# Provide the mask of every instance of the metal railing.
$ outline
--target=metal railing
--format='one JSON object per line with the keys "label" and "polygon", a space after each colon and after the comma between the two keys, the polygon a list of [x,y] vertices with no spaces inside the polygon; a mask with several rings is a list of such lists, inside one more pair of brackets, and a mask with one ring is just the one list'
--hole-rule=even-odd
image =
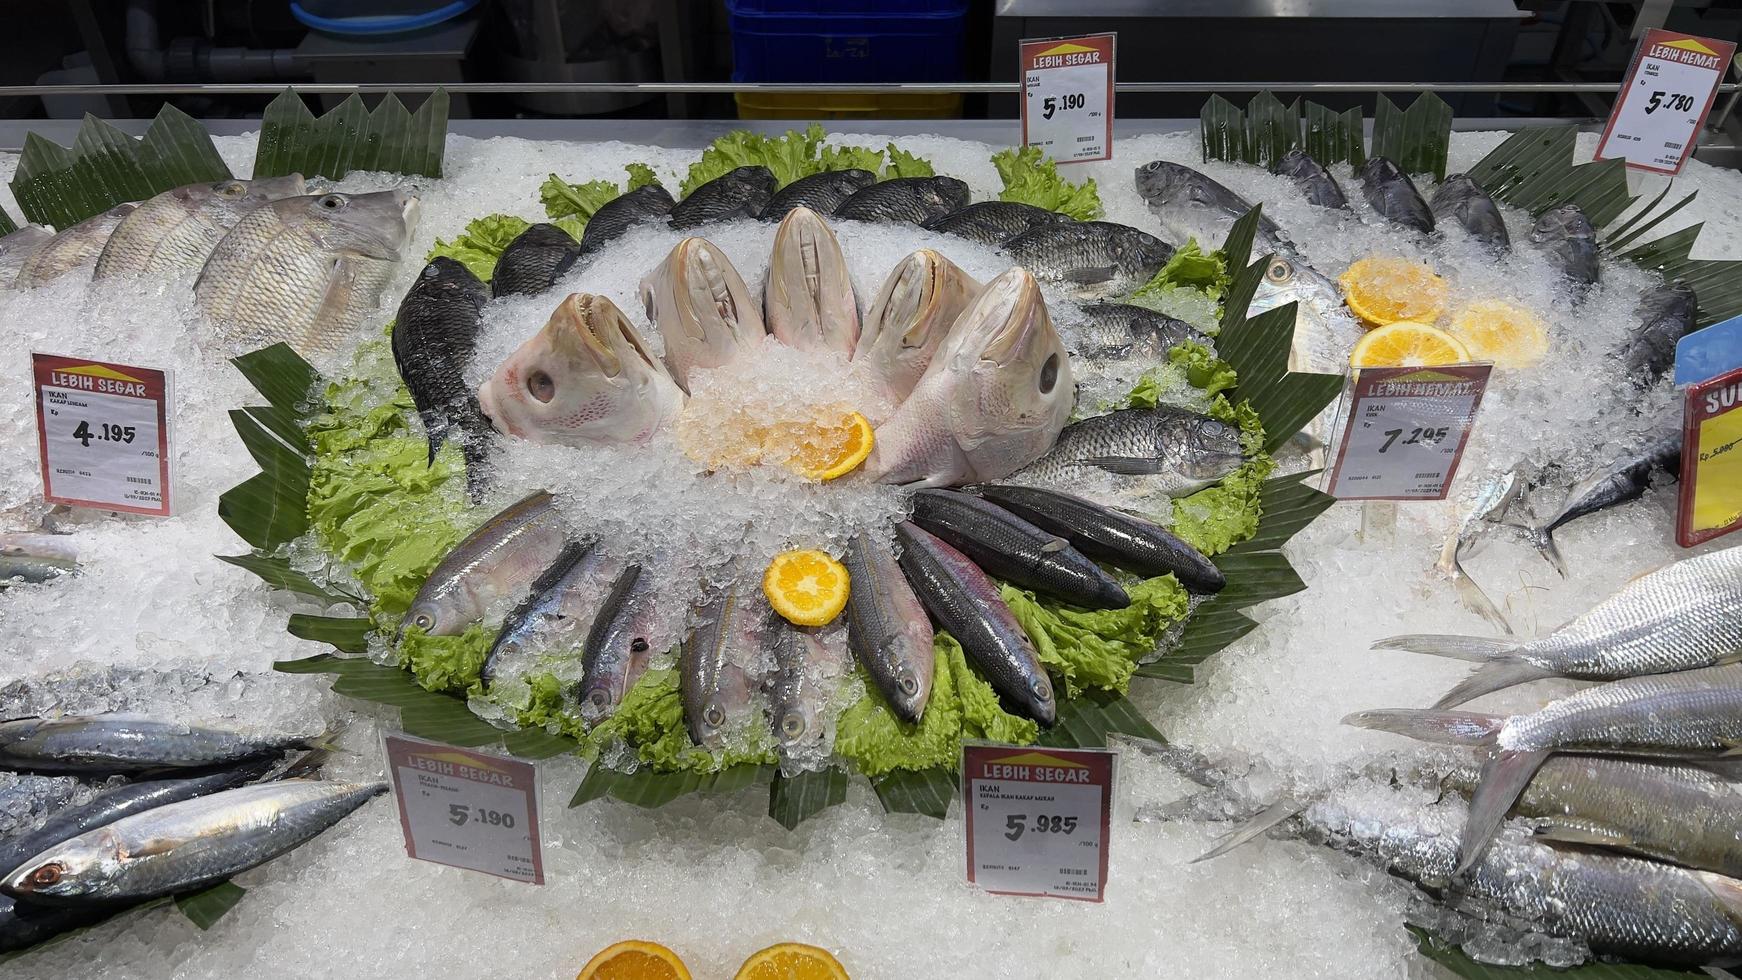
{"label": "metal railing", "polygon": [[[289,87],[308,95],[419,93],[441,88],[453,94],[594,94],[617,93],[672,94],[730,94],[742,92],[782,92],[816,94],[981,94],[1014,95],[1022,92],[1020,81],[993,81],[989,82],[850,84],[711,82],[566,82],[330,83],[214,83],[0,85],[0,96],[217,95],[275,95]],[[1613,93],[1619,82],[1170,82],[1120,81],[1115,86],[1118,93],[1151,94],[1255,93],[1264,90],[1293,93],[1498,93],[1521,94],[1576,93]],[[1719,93],[1742,93],[1742,82],[1720,84]]]}

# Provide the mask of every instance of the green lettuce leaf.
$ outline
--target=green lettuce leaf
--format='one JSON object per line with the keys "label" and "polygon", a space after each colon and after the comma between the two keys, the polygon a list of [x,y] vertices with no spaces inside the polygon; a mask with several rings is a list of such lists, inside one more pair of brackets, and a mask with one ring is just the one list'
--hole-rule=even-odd
{"label": "green lettuce leaf", "polygon": [[547,215],[553,222],[578,239],[585,224],[603,205],[631,190],[660,182],[650,166],[632,162],[625,167],[628,176],[627,183],[620,189],[618,184],[604,180],[595,180],[580,184],[569,183],[550,173],[539,189],[539,197]]}
{"label": "green lettuce leaf", "polygon": [[659,184],[659,179],[650,166],[639,163],[632,163],[625,166],[629,177],[624,188],[624,193],[635,190],[641,187]]}
{"label": "green lettuce leaf", "polygon": [[426,262],[438,256],[449,256],[461,262],[483,281],[489,282],[497,259],[510,242],[529,227],[529,222],[516,216],[494,214],[468,222],[463,233],[451,241],[437,240],[425,258]]}
{"label": "green lettuce leaf", "polygon": [[1003,597],[1036,646],[1040,658],[1054,677],[1063,676],[1066,696],[1075,697],[1089,687],[1126,693],[1138,661],[1156,652],[1166,630],[1183,619],[1189,609],[1189,596],[1171,574],[1135,582],[1125,585],[1132,604],[1122,609],[1088,610],[1073,607],[1006,584],[1001,587]]}
{"label": "green lettuce leaf", "polygon": [[1000,200],[1020,202],[1065,214],[1077,220],[1093,220],[1105,213],[1093,178],[1077,184],[1066,181],[1059,175],[1056,162],[1045,158],[1037,147],[1006,148],[993,155],[992,160],[1003,182]]}
{"label": "green lettuce leaf", "polygon": [[1195,289],[1205,293],[1218,302],[1231,282],[1225,259],[1219,250],[1205,254],[1195,239],[1188,239],[1150,281],[1133,292],[1133,300],[1152,297],[1176,289]]}
{"label": "green lettuce leaf", "polygon": [[703,184],[740,167],[758,165],[769,168],[781,188],[799,178],[822,172],[845,169],[863,169],[878,174],[880,179],[913,176],[931,176],[936,173],[930,163],[891,144],[881,151],[855,146],[824,146],[825,131],[820,124],[812,123],[804,131],[790,130],[780,137],[769,137],[743,130],[735,130],[716,139],[690,167],[679,188],[685,197]]}
{"label": "green lettuce leaf", "polygon": [[497,631],[480,623],[472,623],[462,634],[455,636],[429,636],[416,626],[408,627],[401,637],[398,652],[402,664],[409,668],[422,686],[431,691],[461,695],[481,692],[480,671]]}
{"label": "green lettuce leaf", "polygon": [[820,172],[855,169],[865,170],[877,175],[884,166],[884,155],[881,151],[859,146],[825,146],[820,149],[818,160]]}
{"label": "green lettuce leaf", "polygon": [[648,670],[628,692],[615,712],[587,736],[598,746],[620,737],[633,745],[639,762],[662,772],[683,771],[709,772],[744,763],[769,764],[777,761],[771,736],[764,725],[753,725],[743,738],[730,742],[718,756],[691,743],[685,724],[676,670]]}
{"label": "green lettuce leaf", "polygon": [[899,148],[894,143],[889,143],[883,152],[888,162],[879,172],[874,168],[867,168],[879,173],[880,180],[903,177],[927,177],[936,175],[936,171],[930,162]]}

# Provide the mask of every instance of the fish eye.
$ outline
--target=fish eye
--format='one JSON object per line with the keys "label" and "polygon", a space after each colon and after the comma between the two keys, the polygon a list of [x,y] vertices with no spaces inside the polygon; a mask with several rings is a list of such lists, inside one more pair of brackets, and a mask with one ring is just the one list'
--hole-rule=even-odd
{"label": "fish eye", "polygon": [[1059,354],[1053,353],[1043,364],[1040,374],[1040,390],[1043,394],[1050,393],[1057,384],[1059,369]]}
{"label": "fish eye", "polygon": [[1050,700],[1052,696],[1050,685],[1046,679],[1036,679],[1031,686],[1031,690],[1033,694],[1038,700],[1045,701]]}
{"label": "fish eye", "polygon": [[608,708],[608,696],[603,690],[594,690],[587,695],[587,701],[594,708],[601,711]]}
{"label": "fish eye", "polygon": [[1266,280],[1275,283],[1287,282],[1293,275],[1292,264],[1284,259],[1274,259],[1266,269]]}
{"label": "fish eye", "polygon": [[781,724],[782,733],[789,738],[796,738],[804,733],[806,726],[802,717],[795,713],[788,713],[783,718]]}
{"label": "fish eye", "polygon": [[528,375],[526,384],[529,394],[538,401],[542,403],[548,403],[554,398],[555,392],[554,380],[545,371],[533,371]]}
{"label": "fish eye", "polygon": [[718,705],[710,704],[705,709],[703,713],[703,721],[711,728],[717,728],[722,726],[725,722],[725,716],[723,711]]}
{"label": "fish eye", "polygon": [[238,182],[231,182],[220,183],[216,188],[218,193],[231,197],[239,196],[244,193],[244,187]]}
{"label": "fish eye", "polygon": [[342,209],[346,203],[346,199],[341,194],[327,194],[317,199],[317,205],[321,208],[330,211],[336,211]]}
{"label": "fish eye", "polygon": [[63,879],[65,869],[64,865],[58,862],[54,862],[39,867],[30,874],[29,879],[31,884],[44,887],[55,885]]}
{"label": "fish eye", "polygon": [[630,647],[631,651],[635,653],[643,653],[649,649],[649,643],[645,638],[637,637],[631,642]]}
{"label": "fish eye", "polygon": [[902,693],[909,696],[915,695],[918,690],[917,680],[910,674],[903,674],[898,681],[898,685]]}
{"label": "fish eye", "polygon": [[427,613],[423,613],[416,616],[413,620],[413,625],[425,630],[433,628],[434,622],[433,617]]}

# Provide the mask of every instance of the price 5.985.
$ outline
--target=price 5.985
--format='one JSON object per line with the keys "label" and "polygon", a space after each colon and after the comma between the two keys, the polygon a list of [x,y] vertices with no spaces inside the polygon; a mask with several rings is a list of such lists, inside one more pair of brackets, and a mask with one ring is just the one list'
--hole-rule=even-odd
{"label": "price 5.985", "polygon": [[110,442],[130,443],[134,440],[136,433],[134,426],[124,426],[101,423],[99,430],[93,430],[87,421],[80,420],[72,433],[72,438],[80,443],[85,447],[89,447],[93,439]]}
{"label": "price 5.985", "polygon": [[[1033,818],[1032,831],[1037,834],[1047,833],[1069,835],[1074,834],[1079,819],[1073,815],[1068,817],[1040,815]],[[1012,814],[1007,816],[1005,837],[1012,841],[1019,839],[1027,829],[1028,816],[1024,814]]]}
{"label": "price 5.985", "polygon": [[1075,93],[1056,98],[1049,95],[1043,99],[1043,108],[1042,113],[1043,119],[1051,119],[1057,111],[1065,111],[1085,108],[1086,100],[1085,94]]}

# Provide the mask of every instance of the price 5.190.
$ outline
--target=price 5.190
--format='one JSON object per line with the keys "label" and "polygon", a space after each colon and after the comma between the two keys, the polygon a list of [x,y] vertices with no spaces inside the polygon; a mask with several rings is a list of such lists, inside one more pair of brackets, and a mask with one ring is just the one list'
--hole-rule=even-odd
{"label": "price 5.190", "polygon": [[475,810],[463,804],[449,804],[449,820],[456,826],[462,826],[469,822],[512,829],[516,822],[513,815],[480,807]]}
{"label": "price 5.190", "polygon": [[1660,90],[1652,93],[1644,109],[1646,114],[1651,114],[1661,107],[1674,111],[1690,112],[1694,108],[1695,96],[1687,94],[1668,93]]}
{"label": "price 5.190", "polygon": [[93,429],[87,421],[80,419],[72,434],[72,438],[88,448],[93,439],[109,442],[131,443],[136,436],[135,426],[124,426],[101,423],[99,429]]}
{"label": "price 5.190", "polygon": [[[1033,818],[1032,831],[1037,834],[1053,834],[1072,835],[1077,827],[1078,818],[1074,816],[1067,817],[1039,815]],[[1024,814],[1012,814],[1007,816],[1005,837],[1012,841],[1019,839],[1028,828],[1028,816]]]}
{"label": "price 5.190", "polygon": [[1086,101],[1085,95],[1081,93],[1073,93],[1058,97],[1048,96],[1043,99],[1042,115],[1044,119],[1050,120],[1057,111],[1075,110],[1084,108]]}

